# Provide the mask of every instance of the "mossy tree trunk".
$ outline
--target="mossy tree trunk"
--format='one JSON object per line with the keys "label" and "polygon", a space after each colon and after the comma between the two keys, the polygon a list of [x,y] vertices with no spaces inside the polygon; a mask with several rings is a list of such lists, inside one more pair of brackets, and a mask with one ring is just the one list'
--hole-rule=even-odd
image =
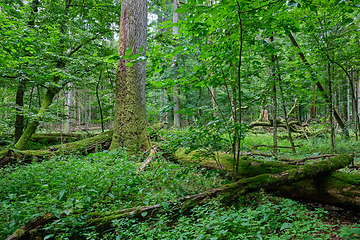
{"label": "mossy tree trunk", "polygon": [[40,122],[44,116],[47,111],[49,107],[52,103],[55,96],[60,90],[61,89],[55,86],[50,86],[47,90],[40,109],[38,113],[32,120],[28,125],[27,127],[15,145],[15,148],[21,150],[25,149],[28,143],[32,136],[35,132]]}
{"label": "mossy tree trunk", "polygon": [[[115,117],[114,122],[114,131],[113,138],[110,149],[115,149],[119,147],[126,147],[129,152],[135,152],[145,148],[149,148],[150,144],[147,129],[147,123],[145,103],[145,89],[146,67],[145,61],[141,60],[134,62],[134,60],[121,58],[117,64],[116,89]],[[121,4],[121,17],[120,26],[119,49],[119,56],[125,56],[127,51],[131,49],[133,55],[138,54],[143,57],[146,51],[147,29],[147,0],[123,0]]]}
{"label": "mossy tree trunk", "polygon": [[[27,76],[21,76],[23,77],[19,77],[19,81],[17,90],[16,95],[16,109],[17,111],[15,123],[15,143],[19,140],[23,133],[24,127],[25,126],[24,121],[25,120],[23,112],[24,100],[24,96],[26,89],[26,84],[28,81]],[[31,4],[31,9],[30,18],[27,24],[29,28],[33,29],[35,24],[35,15],[38,11],[39,0],[33,0]],[[26,52],[27,57],[32,55],[30,53],[26,51]]]}

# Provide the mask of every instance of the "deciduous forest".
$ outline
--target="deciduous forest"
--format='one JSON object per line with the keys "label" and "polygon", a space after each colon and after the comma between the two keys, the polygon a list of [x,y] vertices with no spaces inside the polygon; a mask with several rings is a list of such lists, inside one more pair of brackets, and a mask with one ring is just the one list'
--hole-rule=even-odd
{"label": "deciduous forest", "polygon": [[360,239],[360,233],[360,0],[115,0],[0,0],[0,177],[0,239],[264,239]]}

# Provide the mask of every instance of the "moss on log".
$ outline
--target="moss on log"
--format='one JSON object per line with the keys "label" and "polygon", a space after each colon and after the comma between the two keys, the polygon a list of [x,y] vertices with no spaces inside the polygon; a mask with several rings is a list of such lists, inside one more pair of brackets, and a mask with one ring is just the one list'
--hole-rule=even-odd
{"label": "moss on log", "polygon": [[[264,174],[248,178],[242,179],[234,183],[223,186],[225,187],[210,190],[202,193],[185,197],[164,203],[151,206],[144,206],[121,210],[113,212],[101,213],[82,213],[82,215],[87,215],[86,225],[95,227],[99,232],[103,232],[111,227],[113,220],[124,218],[136,218],[140,220],[147,219],[159,213],[166,211],[170,214],[186,213],[195,206],[201,204],[209,198],[218,197],[224,202],[229,202],[242,195],[262,189],[273,189],[278,186],[311,178],[312,179],[326,175],[337,169],[342,168],[350,164],[353,159],[345,155],[341,155],[325,160],[306,165],[275,174]],[[27,223],[12,235],[6,240],[29,239],[35,238],[23,238],[23,236],[28,236],[33,229],[37,229],[40,227],[33,224]],[[42,220],[49,219],[54,220],[54,216],[46,218],[47,215],[44,215]],[[42,222],[40,217],[36,221]],[[32,226],[30,227],[25,227],[24,226]]]}
{"label": "moss on log", "polygon": [[57,145],[52,146],[46,149],[38,150],[19,150],[11,149],[4,151],[0,151],[0,168],[8,164],[13,163],[25,163],[30,162],[34,159],[42,159],[56,155],[61,154],[69,154],[78,153],[78,154],[95,151],[97,149],[108,149],[110,145],[112,137],[112,131],[107,131],[96,136],[78,141],[70,143]]}
{"label": "moss on log", "polygon": [[67,143],[77,141],[91,137],[95,136],[96,135],[84,134],[71,134],[53,133],[48,133],[44,134],[35,134],[32,136],[30,141],[35,142],[44,142],[48,144],[53,144],[51,145],[62,143]]}
{"label": "moss on log", "polygon": [[[335,172],[328,175],[322,176],[315,179],[310,179],[297,182],[276,187],[273,189],[269,188],[268,191],[280,193],[283,197],[288,197],[293,199],[302,200],[313,202],[318,202],[326,204],[359,211],[360,207],[360,175],[343,172]],[[280,162],[270,161],[261,161],[246,157],[242,157],[242,160],[238,169],[238,176],[243,178],[256,176],[264,173],[273,174],[283,172],[290,169],[294,169],[295,165],[288,165]],[[177,151],[174,155],[178,161],[183,161],[192,162],[197,161],[192,158],[196,153],[185,154],[185,150],[183,149]],[[219,156],[225,156],[219,160],[221,161],[225,167],[223,169],[228,172],[232,172],[232,165],[228,163],[231,159],[231,154],[222,154]],[[216,165],[216,161],[212,159],[205,159],[199,162],[200,166],[206,168],[220,168]],[[322,157],[334,157],[333,153],[326,155],[322,155]],[[309,157],[308,160],[319,159],[316,157]]]}

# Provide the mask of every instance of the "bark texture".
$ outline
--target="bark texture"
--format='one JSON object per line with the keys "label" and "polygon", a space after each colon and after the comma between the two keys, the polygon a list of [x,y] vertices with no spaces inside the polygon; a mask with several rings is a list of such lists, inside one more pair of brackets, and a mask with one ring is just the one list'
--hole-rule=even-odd
{"label": "bark texture", "polygon": [[[145,102],[145,92],[146,62],[141,60],[136,62],[130,58],[128,59],[121,58],[117,64],[116,89],[116,96],[114,130],[113,138],[110,149],[115,149],[119,147],[126,147],[131,152],[135,152],[144,148],[149,148],[150,144],[147,129],[147,124]],[[147,27],[147,0],[123,0],[121,7],[121,17],[119,43],[119,56],[125,56],[127,50],[132,49],[132,55],[137,54],[144,56],[146,51]],[[135,63],[131,66],[128,64]]]}

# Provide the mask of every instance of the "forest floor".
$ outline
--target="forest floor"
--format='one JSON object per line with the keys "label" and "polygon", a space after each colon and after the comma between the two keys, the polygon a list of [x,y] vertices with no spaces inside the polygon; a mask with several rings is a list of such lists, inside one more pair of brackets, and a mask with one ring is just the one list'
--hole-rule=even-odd
{"label": "forest floor", "polygon": [[[174,215],[163,213],[144,221],[129,219],[113,220],[113,228],[105,232],[96,232],[94,228],[83,225],[87,215],[72,217],[69,210],[92,212],[108,212],[133,207],[160,204],[166,208],[167,201],[202,192],[230,182],[220,171],[201,168],[194,164],[172,163],[159,153],[145,171],[140,172],[139,167],[147,156],[139,157],[127,156],[123,151],[111,152],[105,151],[84,155],[58,156],[52,158],[48,161],[36,162],[26,165],[11,165],[0,170],[0,239],[5,239],[21,226],[30,220],[45,213],[52,213],[60,218],[45,227],[46,231],[45,239],[250,239],[359,239],[360,231],[360,216],[356,213],[333,207],[312,203],[299,202],[261,191],[247,195],[225,205],[217,198],[209,200],[206,204],[193,208],[190,213]],[[332,153],[328,138],[319,136],[310,140],[296,139],[296,144],[300,145],[296,158]],[[265,145],[256,149],[270,153],[271,134],[264,134],[248,134],[243,143],[246,150],[251,150],[252,146]],[[356,151],[360,146],[359,142],[338,138],[337,149],[339,153],[355,154],[355,163],[359,164]],[[294,157],[290,149],[280,149],[280,156]],[[177,132],[162,132],[163,137],[167,139],[176,136]],[[280,134],[279,145],[285,146],[289,145],[286,139],[282,139]],[[63,212],[69,217],[60,217]]]}

